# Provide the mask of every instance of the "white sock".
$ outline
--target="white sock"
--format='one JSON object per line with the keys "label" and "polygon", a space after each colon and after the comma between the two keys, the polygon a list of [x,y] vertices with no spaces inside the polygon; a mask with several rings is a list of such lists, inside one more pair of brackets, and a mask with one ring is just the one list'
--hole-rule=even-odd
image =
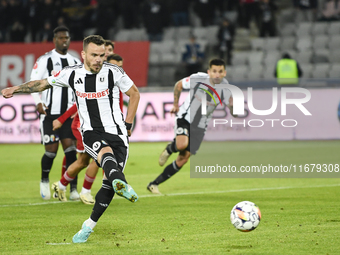
{"label": "white sock", "polygon": [[83,187],[82,186],[81,194],[90,193],[91,193],[91,189],[87,189]]}
{"label": "white sock", "polygon": [[64,190],[66,190],[66,186],[64,186],[59,180],[58,183],[59,189]]}
{"label": "white sock", "polygon": [[94,229],[95,225],[96,227],[97,222],[95,222],[90,218],[88,219],[84,222],[86,226],[91,227],[89,228]]}

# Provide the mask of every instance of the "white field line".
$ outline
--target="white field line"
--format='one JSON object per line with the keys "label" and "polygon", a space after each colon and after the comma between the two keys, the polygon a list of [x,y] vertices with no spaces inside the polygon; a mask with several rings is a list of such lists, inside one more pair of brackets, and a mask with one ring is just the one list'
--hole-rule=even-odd
{"label": "white field line", "polygon": [[[277,190],[294,189],[315,188],[332,187],[336,187],[340,186],[340,182],[339,184],[320,185],[306,186],[297,186],[275,187],[259,188],[245,189],[232,190],[212,191],[198,192],[178,193],[174,193],[158,195],[152,194],[139,196],[139,198],[148,198],[152,197],[169,196],[183,196],[190,195],[211,194],[229,193],[244,192],[258,191],[273,190]],[[60,201],[52,201],[48,202],[35,203],[21,204],[0,205],[0,208],[9,207],[13,207],[34,206],[44,205],[55,204],[60,204]],[[80,202],[78,201],[66,201],[69,202]],[[116,199],[121,197],[115,197],[115,199]]]}
{"label": "white field line", "polygon": [[68,245],[72,243],[70,243],[46,243],[46,245]]}

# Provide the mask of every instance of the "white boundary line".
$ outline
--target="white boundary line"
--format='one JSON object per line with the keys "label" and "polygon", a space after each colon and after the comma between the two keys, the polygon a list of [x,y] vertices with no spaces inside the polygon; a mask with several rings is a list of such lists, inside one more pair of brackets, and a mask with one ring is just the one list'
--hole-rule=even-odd
{"label": "white boundary line", "polygon": [[46,243],[46,245],[69,245],[72,243]]}
{"label": "white boundary line", "polygon": [[[322,185],[306,186],[298,186],[274,187],[260,188],[244,189],[234,190],[214,191],[200,192],[178,193],[174,193],[157,195],[153,194],[145,195],[138,196],[141,198],[159,197],[162,196],[183,196],[190,195],[211,194],[230,193],[243,192],[260,191],[271,190],[275,190],[294,189],[315,188],[332,187],[336,187],[340,186],[340,182],[339,184]],[[25,204],[1,205],[0,204],[0,208],[11,207],[35,206],[44,205],[57,204],[61,204],[61,202],[59,201],[52,201],[50,202],[33,203]],[[80,202],[78,201],[66,201],[69,202]],[[119,198],[121,197],[115,197],[115,199]]]}

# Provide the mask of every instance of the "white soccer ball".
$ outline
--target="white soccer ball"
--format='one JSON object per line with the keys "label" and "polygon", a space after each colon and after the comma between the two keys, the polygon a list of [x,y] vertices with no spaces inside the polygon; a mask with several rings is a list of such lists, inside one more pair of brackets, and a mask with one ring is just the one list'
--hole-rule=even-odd
{"label": "white soccer ball", "polygon": [[243,201],[236,204],[231,211],[230,218],[231,222],[236,229],[241,231],[244,232],[248,232],[253,230],[259,225],[261,218],[261,214],[260,210],[258,206],[252,202],[248,201]]}

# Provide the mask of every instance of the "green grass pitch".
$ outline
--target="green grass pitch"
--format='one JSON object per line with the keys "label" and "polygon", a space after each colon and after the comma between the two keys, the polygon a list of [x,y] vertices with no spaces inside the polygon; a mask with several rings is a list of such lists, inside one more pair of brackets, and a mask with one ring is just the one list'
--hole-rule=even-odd
{"label": "green grass pitch", "polygon": [[[78,202],[62,203],[56,200],[44,201],[39,196],[40,162],[44,147],[38,144],[16,145],[0,144],[1,165],[0,176],[0,254],[110,254],[248,254],[339,254],[340,248],[339,235],[340,221],[339,206],[340,182],[338,178],[252,179],[204,178],[198,179],[190,178],[190,169],[188,165],[166,182],[159,186],[162,196],[153,195],[146,190],[147,185],[164,169],[158,166],[158,156],[167,143],[130,143],[130,156],[125,171],[126,177],[140,197],[136,204],[121,198],[115,198],[96,226],[87,243],[81,244],[72,244],[72,238],[91,213],[92,207]],[[270,158],[272,163],[281,164],[283,158],[285,163],[340,163],[339,156],[340,141],[291,141],[287,142],[230,142],[227,149],[229,157],[240,164],[249,165],[261,163],[261,158]],[[231,208],[238,202],[245,200],[255,202],[261,209],[262,219],[257,229],[248,233],[239,232],[231,224],[229,218]],[[51,183],[59,179],[62,159],[61,147],[50,175]],[[101,184],[101,169],[91,191],[94,196]],[[84,172],[80,173],[78,184],[79,192],[82,185]]]}

